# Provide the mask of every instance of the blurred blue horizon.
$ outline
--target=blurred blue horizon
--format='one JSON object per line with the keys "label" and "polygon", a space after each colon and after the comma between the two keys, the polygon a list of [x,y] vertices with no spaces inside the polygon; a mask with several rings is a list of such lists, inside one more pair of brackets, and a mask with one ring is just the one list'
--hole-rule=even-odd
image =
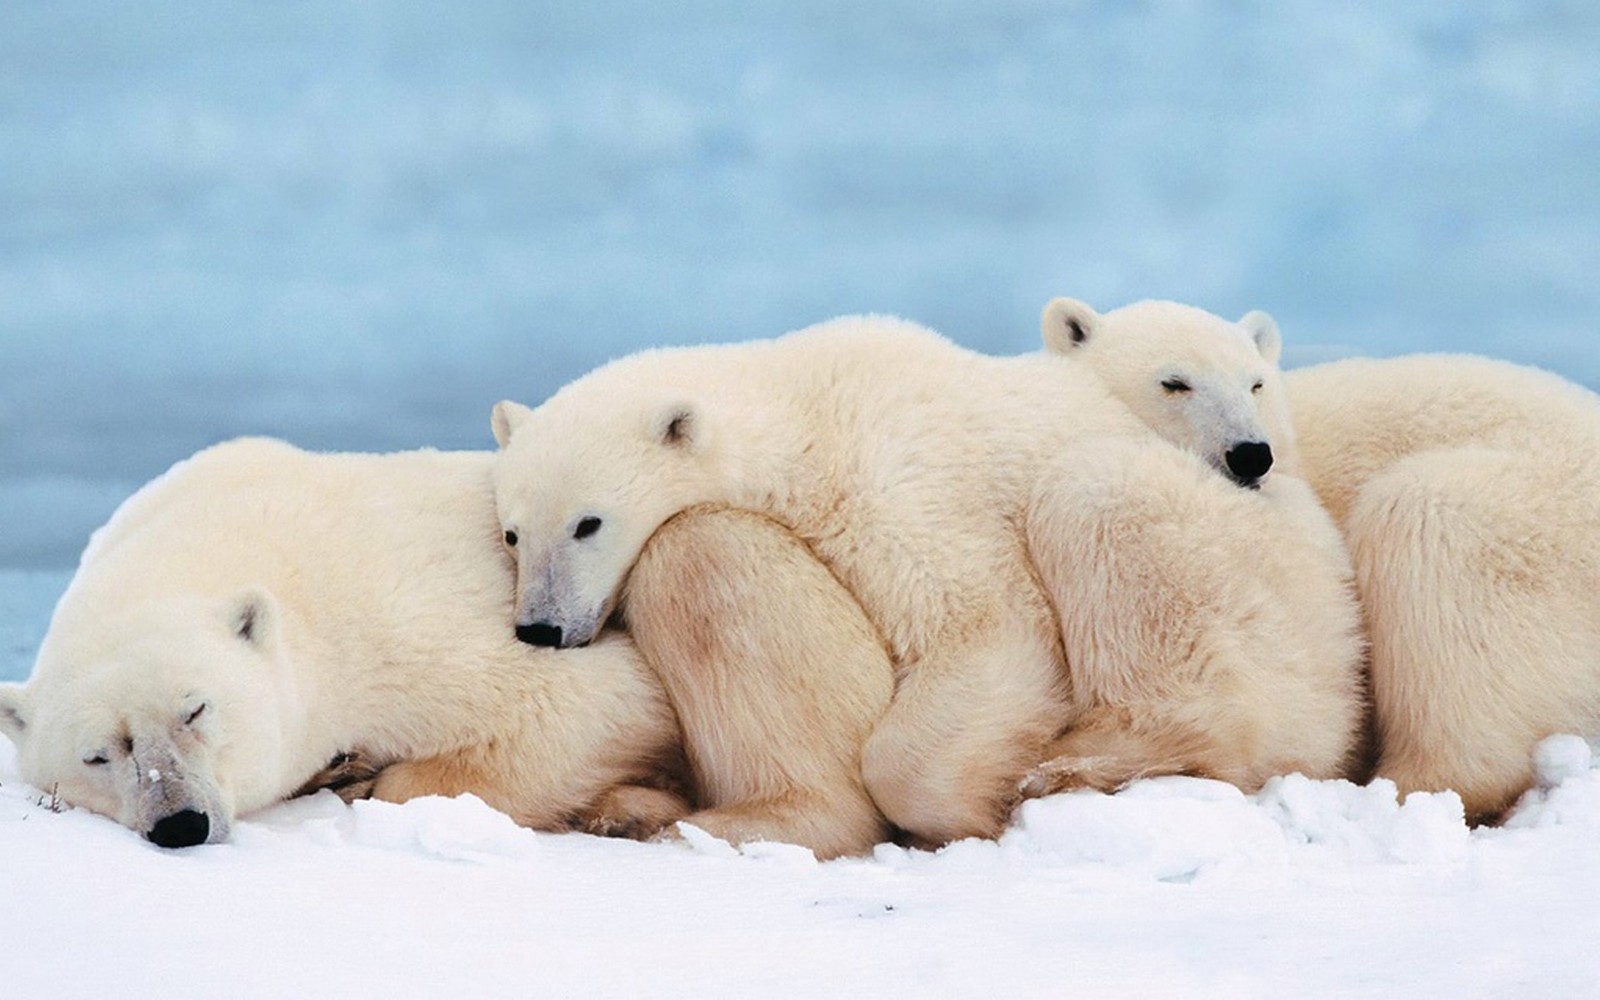
{"label": "blurred blue horizon", "polygon": [[315,449],[488,448],[487,410],[500,397],[534,401],[605,359],[643,346],[765,337],[843,312],[897,312],[993,354],[1034,350],[1039,309],[1051,295],[1072,294],[1106,309],[1139,298],[1177,298],[1229,316],[1264,307],[1284,326],[1291,364],[1350,354],[1464,349],[1539,365],[1600,386],[1600,7],[1581,2],[1440,4],[915,2],[776,4],[309,3],[112,5],[19,0],[0,9],[0,568],[66,567],[123,495],[200,446],[238,434],[274,434]]}

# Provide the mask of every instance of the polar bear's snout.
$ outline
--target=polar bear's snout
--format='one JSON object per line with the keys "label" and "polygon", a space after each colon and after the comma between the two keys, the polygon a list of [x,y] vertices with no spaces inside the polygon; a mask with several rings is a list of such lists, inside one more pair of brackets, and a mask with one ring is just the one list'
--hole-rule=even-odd
{"label": "polar bear's snout", "polygon": [[1266,475],[1273,465],[1273,456],[1270,444],[1264,441],[1243,441],[1235,444],[1226,451],[1224,457],[1227,471],[1232,478],[1241,485],[1253,487],[1259,484],[1260,479]]}
{"label": "polar bear's snout", "polygon": [[133,772],[131,814],[126,817],[126,825],[140,831],[149,842],[163,848],[184,848],[226,839],[230,825],[229,812],[209,766],[191,752],[186,754],[173,742],[160,736],[145,736],[134,741],[135,751],[127,763]]}
{"label": "polar bear's snout", "polygon": [[211,826],[210,819],[206,813],[186,808],[164,817],[156,822],[145,835],[148,840],[162,848],[178,848],[194,846],[205,843],[209,838]]}
{"label": "polar bear's snout", "polygon": [[541,621],[528,624],[516,624],[515,631],[517,638],[524,643],[538,647],[560,648],[562,644],[563,631],[562,627],[548,622]]}

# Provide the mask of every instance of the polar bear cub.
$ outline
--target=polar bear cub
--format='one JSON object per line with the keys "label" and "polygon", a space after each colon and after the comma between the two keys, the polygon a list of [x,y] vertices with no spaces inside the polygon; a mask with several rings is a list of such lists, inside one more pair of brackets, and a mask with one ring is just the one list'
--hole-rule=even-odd
{"label": "polar bear cub", "polygon": [[1045,309],[1041,325],[1047,350],[1093,367],[1124,402],[1162,435],[1196,452],[1237,481],[1277,493],[1290,479],[1263,466],[1304,478],[1339,527],[1351,551],[1368,630],[1378,775],[1392,779],[1403,791],[1453,789],[1474,821],[1493,820],[1531,784],[1534,746],[1553,732],[1600,734],[1600,505],[1600,397],[1548,373],[1486,358],[1444,355],[1344,360],[1283,373],[1278,367],[1281,339],[1270,317],[1254,311],[1234,325],[1185,306],[1153,301],[1099,315],[1075,299],[1055,299]]}
{"label": "polar bear cub", "polygon": [[1252,311],[1234,324],[1187,305],[1157,301],[1137,303],[1101,316],[1085,303],[1065,297],[1050,301],[1040,321],[1047,351],[1083,362],[1097,374],[1116,397],[1162,437],[1200,456],[1241,486],[1258,487],[1274,465],[1274,443],[1282,450],[1293,446],[1293,431],[1277,366],[1281,353],[1281,338],[1276,322],[1266,312]]}

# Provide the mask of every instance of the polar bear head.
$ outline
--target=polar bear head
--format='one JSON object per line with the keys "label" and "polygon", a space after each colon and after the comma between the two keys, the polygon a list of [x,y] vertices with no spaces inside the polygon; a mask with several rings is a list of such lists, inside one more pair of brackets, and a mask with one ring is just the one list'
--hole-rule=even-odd
{"label": "polar bear head", "polygon": [[227,601],[197,598],[154,601],[103,615],[89,629],[51,627],[28,685],[0,684],[0,729],[16,744],[23,779],[72,805],[109,816],[164,848],[227,840],[234,815],[267,805],[281,795],[284,676],[278,608],[267,593],[252,590]]}
{"label": "polar bear head", "polygon": [[1235,324],[1196,308],[1168,302],[1141,302],[1101,315],[1080,301],[1057,297],[1044,308],[1041,324],[1045,350],[1091,367],[1115,395],[1158,434],[1195,453],[1241,485],[1256,487],[1274,465],[1274,452],[1285,453],[1293,446],[1292,428],[1280,370],[1281,338],[1275,321],[1266,312],[1250,311]]}
{"label": "polar bear head", "polygon": [[[590,642],[610,618],[629,572],[649,538],[662,523],[686,507],[712,499],[711,477],[718,458],[710,447],[709,424],[701,402],[689,395],[628,388],[614,390],[580,381],[535,409],[504,401],[493,409],[492,428],[500,449],[494,472],[496,503],[506,543],[518,567],[513,626],[518,638],[533,645],[567,648]],[[597,407],[584,401],[605,400]]]}

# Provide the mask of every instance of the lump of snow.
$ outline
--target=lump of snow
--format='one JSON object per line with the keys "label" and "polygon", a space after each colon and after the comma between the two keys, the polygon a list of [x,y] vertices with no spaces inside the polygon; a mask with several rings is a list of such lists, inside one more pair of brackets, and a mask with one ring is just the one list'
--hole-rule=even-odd
{"label": "lump of snow", "polygon": [[1582,738],[1567,733],[1547,737],[1536,747],[1533,760],[1536,786],[1525,793],[1504,821],[1503,826],[1513,829],[1558,826],[1577,826],[1600,830],[1600,771],[1594,770],[1594,752]]}
{"label": "lump of snow", "polygon": [[1315,781],[1297,774],[1271,779],[1254,798],[1273,817],[1291,842],[1313,847],[1328,860],[1395,861],[1414,864],[1453,864],[1464,859],[1470,839],[1460,798],[1455,792],[1412,793],[1401,802],[1394,782],[1379,778],[1362,787],[1342,780]]}
{"label": "lump of snow", "polygon": [[687,846],[696,853],[714,857],[728,858],[737,857],[739,853],[729,842],[718,837],[699,827],[684,821],[674,824],[677,832]]}
{"label": "lump of snow", "polygon": [[1023,803],[1012,829],[1002,839],[1003,847],[1047,856],[1060,863],[1111,866],[1139,876],[1166,881],[1184,882],[1247,869],[1272,871],[1281,869],[1286,857],[1285,839],[1269,812],[1259,809],[1238,789],[1223,782],[1171,776],[1138,782],[1114,796],[1089,791],[1062,794]]}
{"label": "lump of snow", "polygon": [[1570,734],[1557,734],[1546,738],[1537,745],[1534,754],[1534,766],[1537,783],[1544,788],[1552,788],[1571,778],[1584,774],[1590,770],[1593,754],[1587,742],[1581,737]]}
{"label": "lump of snow", "polygon": [[356,801],[339,824],[340,833],[351,844],[419,854],[454,861],[484,862],[528,857],[537,850],[537,836],[469,793],[455,798],[428,796],[400,804],[371,800]]}

